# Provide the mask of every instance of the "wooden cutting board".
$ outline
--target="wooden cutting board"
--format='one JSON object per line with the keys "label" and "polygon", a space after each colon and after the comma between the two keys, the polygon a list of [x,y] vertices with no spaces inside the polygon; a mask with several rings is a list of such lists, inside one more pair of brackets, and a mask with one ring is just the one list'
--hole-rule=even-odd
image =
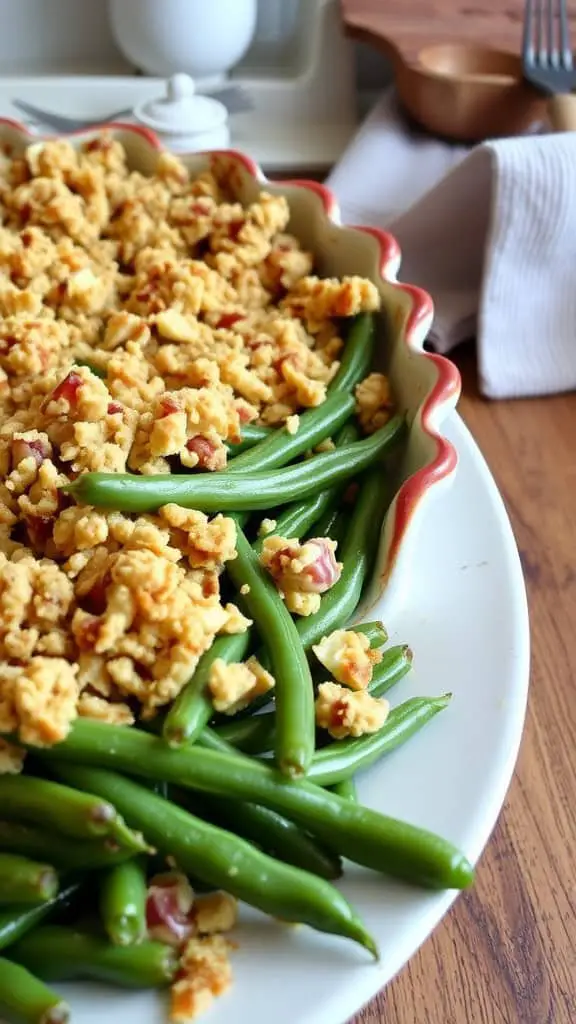
{"label": "wooden cutting board", "polygon": [[[467,42],[487,45],[518,54],[521,47],[524,0],[341,0],[341,8],[347,35],[371,43],[393,58],[396,50],[406,62],[412,62],[423,47],[446,42]],[[576,48],[576,0],[569,0],[567,7],[572,26],[572,35]]]}

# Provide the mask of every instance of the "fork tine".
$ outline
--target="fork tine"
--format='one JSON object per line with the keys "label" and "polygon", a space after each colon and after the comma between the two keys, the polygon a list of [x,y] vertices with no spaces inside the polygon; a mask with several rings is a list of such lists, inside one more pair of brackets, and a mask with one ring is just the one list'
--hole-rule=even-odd
{"label": "fork tine", "polygon": [[560,34],[560,63],[565,70],[571,70],[573,66],[573,59],[570,41],[570,32],[567,13],[566,0],[558,0],[559,10]]}
{"label": "fork tine", "polygon": [[546,0],[537,0],[536,9],[536,46],[539,65],[543,68],[548,67],[548,51],[546,43]]}
{"label": "fork tine", "polygon": [[532,63],[534,59],[533,30],[534,11],[533,10],[533,0],[525,0],[523,38],[522,49],[524,60],[528,63]]}
{"label": "fork tine", "polygon": [[556,4],[555,0],[547,0],[547,27],[548,49],[548,56],[549,64],[552,69],[557,69],[560,63],[558,46],[556,40],[556,23],[557,21],[555,8]]}

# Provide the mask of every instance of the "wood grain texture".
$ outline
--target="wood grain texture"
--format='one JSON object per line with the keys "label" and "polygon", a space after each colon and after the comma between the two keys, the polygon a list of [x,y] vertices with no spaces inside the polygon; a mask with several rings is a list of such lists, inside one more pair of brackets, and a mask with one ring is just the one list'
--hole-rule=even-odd
{"label": "wood grain texture", "polygon": [[[524,0],[341,0],[342,13],[348,33],[354,37],[381,47],[389,55],[389,44],[393,43],[407,60],[413,60],[423,47],[447,41],[466,41],[478,44],[486,44],[515,53],[520,53]],[[567,8],[572,24],[576,27],[576,2],[568,0]]]}
{"label": "wood grain texture", "polygon": [[532,634],[532,668],[529,707],[520,757],[505,807],[479,866],[475,888],[459,898],[451,912],[403,972],[350,1024],[575,1024],[576,1012],[576,394],[534,400],[487,402],[478,395],[473,355],[468,347],[456,354],[465,385],[459,410],[473,433],[496,478],[509,511],[519,547],[528,587]]}

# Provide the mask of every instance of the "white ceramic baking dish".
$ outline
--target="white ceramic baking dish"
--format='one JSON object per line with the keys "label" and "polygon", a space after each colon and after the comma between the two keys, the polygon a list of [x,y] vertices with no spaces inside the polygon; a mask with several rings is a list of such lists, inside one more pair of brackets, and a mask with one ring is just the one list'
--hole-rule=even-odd
{"label": "white ceramic baking dish", "polygon": [[[286,195],[292,212],[289,228],[316,256],[319,273],[327,275],[357,274],[371,279],[379,288],[383,302],[378,361],[389,375],[399,409],[405,413],[409,426],[408,439],[393,482],[394,497],[386,515],[379,553],[379,565],[363,604],[363,612],[381,596],[379,612],[385,614],[393,605],[395,614],[408,593],[417,551],[418,528],[430,504],[453,478],[457,463],[456,451],[442,433],[442,423],[457,402],[460,390],[460,374],[450,361],[424,350],[424,344],[433,316],[432,300],[422,289],[397,281],[401,255],[395,239],[383,230],[341,226],[336,198],[322,185],[312,181],[268,182],[260,168],[249,158],[235,151],[180,155],[190,169],[198,172],[215,161],[225,165],[239,201],[250,203],[261,189]],[[143,173],[152,173],[161,147],[153,133],[140,126],[115,124],[105,126],[124,144],[131,165]],[[0,118],[0,143],[16,154],[31,142],[30,132],[21,124]],[[71,142],[78,145],[98,135],[95,131],[70,135]]]}

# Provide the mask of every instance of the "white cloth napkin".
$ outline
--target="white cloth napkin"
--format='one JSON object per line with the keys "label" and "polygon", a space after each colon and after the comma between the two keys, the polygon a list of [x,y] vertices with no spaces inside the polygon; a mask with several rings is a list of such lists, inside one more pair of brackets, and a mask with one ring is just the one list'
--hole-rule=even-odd
{"label": "white cloth napkin", "polygon": [[483,143],[472,150],[438,141],[406,126],[391,91],[379,102],[326,182],[338,196],[344,222],[386,227],[398,238],[403,254],[400,278],[427,289],[435,301],[435,322],[429,339],[438,351],[447,352],[460,341],[477,335],[480,387],[487,397],[498,398],[538,395],[576,388],[576,133],[534,135]]}

